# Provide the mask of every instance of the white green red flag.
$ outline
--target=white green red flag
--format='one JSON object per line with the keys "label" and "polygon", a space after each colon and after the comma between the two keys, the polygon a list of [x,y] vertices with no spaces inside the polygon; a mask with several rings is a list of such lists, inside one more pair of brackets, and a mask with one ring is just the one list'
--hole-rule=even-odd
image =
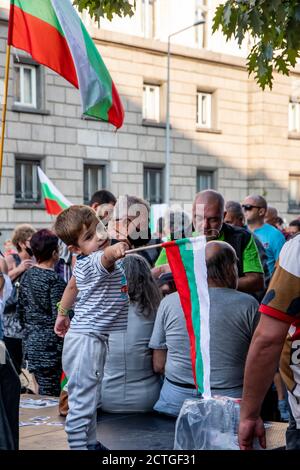
{"label": "white green red flag", "polygon": [[64,195],[58,190],[41,169],[42,168],[38,167],[38,174],[41,185],[42,193],[47,213],[51,215],[57,215],[63,210],[71,206],[72,203],[66,199]]}
{"label": "white green red flag", "polygon": [[124,110],[118,93],[110,75],[98,51],[76,11],[73,7],[70,0],[10,0],[10,9],[8,39],[8,44],[28,52],[37,62],[50,68],[63,77],[80,90],[83,112],[86,115],[112,123],[117,128],[121,127],[124,119]]}
{"label": "white green red flag", "polygon": [[177,240],[164,243],[162,246],[165,247],[168,260],[174,279],[184,313],[188,332],[190,340],[192,366],[195,384],[199,392],[206,398],[211,397],[210,384],[210,353],[209,349],[210,339],[209,316],[209,298],[207,280],[207,272],[205,258],[205,249],[206,241],[204,236],[199,236],[194,238]]}

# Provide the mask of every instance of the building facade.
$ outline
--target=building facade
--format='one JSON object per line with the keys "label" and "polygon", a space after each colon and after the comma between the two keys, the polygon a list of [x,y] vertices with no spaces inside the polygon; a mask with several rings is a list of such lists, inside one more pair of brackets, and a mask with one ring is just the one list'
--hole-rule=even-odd
{"label": "building facade", "polygon": [[[246,68],[247,43],[241,50],[233,43],[226,43],[221,33],[211,36],[212,16],[218,1],[188,0],[183,10],[181,0],[138,0],[136,13],[133,18],[117,19],[111,23],[101,19],[99,25],[93,24],[87,16],[83,16],[86,25],[96,44],[119,91],[125,110],[124,126],[116,132],[109,124],[82,118],[79,92],[58,75],[36,63],[23,52],[12,48],[3,172],[0,193],[0,245],[17,223],[31,223],[38,228],[49,225],[51,217],[46,214],[42,202],[36,168],[39,164],[47,175],[69,200],[75,203],[87,202],[96,189],[107,188],[117,195],[132,194],[147,198],[152,204],[164,202],[164,185],[166,133],[167,63],[167,36],[203,18],[206,24],[190,28],[171,37],[170,76],[170,110],[171,140],[170,203],[191,204],[196,191],[211,187],[221,191],[226,199],[241,201],[248,193],[261,193],[288,221],[300,214],[300,68],[296,68],[289,77],[277,76],[272,91],[262,91],[248,75]],[[6,43],[8,23],[8,10],[3,7],[0,11],[0,92],[2,105]]]}

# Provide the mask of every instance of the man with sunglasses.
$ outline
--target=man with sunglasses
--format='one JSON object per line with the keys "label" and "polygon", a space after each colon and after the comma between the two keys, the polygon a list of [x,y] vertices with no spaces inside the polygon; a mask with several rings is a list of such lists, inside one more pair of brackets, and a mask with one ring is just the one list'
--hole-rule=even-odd
{"label": "man with sunglasses", "polygon": [[245,199],[242,205],[247,223],[249,228],[262,242],[266,252],[268,260],[267,261],[270,274],[272,274],[275,268],[275,264],[279,256],[281,249],[285,242],[285,238],[280,231],[271,225],[264,222],[267,211],[267,202],[262,196],[256,195],[248,195]]}

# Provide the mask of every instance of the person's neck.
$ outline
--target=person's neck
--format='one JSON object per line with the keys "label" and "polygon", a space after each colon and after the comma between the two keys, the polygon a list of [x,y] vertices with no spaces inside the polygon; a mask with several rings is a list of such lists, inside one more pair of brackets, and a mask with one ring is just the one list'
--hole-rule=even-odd
{"label": "person's neck", "polygon": [[44,261],[37,264],[37,267],[44,269],[54,270],[54,268],[56,261],[55,261],[51,259],[51,260]]}
{"label": "person's neck", "polygon": [[264,224],[264,222],[260,220],[256,221],[250,223],[250,222],[247,223],[248,227],[251,231],[252,232],[256,229],[257,229],[261,228]]}

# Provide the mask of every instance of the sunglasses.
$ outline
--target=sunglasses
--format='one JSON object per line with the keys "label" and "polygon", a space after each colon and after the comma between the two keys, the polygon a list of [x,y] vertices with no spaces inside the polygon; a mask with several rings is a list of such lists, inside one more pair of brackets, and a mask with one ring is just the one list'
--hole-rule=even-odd
{"label": "sunglasses", "polygon": [[242,205],[242,207],[245,211],[249,211],[253,209],[254,208],[262,208],[261,206],[257,206],[249,204],[245,204],[247,205]]}

